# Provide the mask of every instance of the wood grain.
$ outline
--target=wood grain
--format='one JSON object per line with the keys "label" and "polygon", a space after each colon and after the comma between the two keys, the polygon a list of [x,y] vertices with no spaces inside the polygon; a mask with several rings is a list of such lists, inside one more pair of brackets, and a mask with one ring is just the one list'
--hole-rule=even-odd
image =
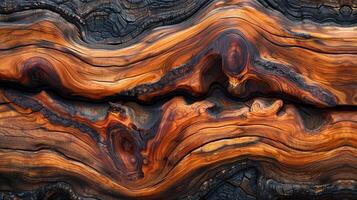
{"label": "wood grain", "polygon": [[223,199],[318,199],[353,198],[357,193],[357,149],[357,109],[357,45],[355,12],[357,5],[354,1],[328,1],[290,0],[285,2],[276,0],[224,0],[176,1],[167,0],[117,1],[38,1],[4,0],[0,6],[0,199]]}

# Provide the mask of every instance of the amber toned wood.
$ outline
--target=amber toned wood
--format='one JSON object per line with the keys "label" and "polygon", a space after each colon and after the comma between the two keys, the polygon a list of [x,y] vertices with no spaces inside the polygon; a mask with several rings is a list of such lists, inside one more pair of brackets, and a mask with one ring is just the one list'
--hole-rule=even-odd
{"label": "amber toned wood", "polygon": [[357,192],[357,150],[357,112],[357,45],[355,12],[357,5],[354,1],[320,1],[319,7],[314,1],[290,0],[285,2],[277,0],[147,1],[103,1],[89,2],[73,0],[65,2],[45,1],[33,2],[4,0],[0,6],[0,199],[302,199],[353,198]]}

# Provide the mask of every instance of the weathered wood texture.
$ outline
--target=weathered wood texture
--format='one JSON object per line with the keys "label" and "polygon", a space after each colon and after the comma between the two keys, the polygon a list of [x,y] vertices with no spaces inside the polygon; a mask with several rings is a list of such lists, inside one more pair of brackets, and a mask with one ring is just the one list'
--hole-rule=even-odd
{"label": "weathered wood texture", "polygon": [[187,200],[250,199],[354,199],[357,193],[357,2],[353,0],[181,0],[9,0],[0,0],[0,199],[183,199]]}

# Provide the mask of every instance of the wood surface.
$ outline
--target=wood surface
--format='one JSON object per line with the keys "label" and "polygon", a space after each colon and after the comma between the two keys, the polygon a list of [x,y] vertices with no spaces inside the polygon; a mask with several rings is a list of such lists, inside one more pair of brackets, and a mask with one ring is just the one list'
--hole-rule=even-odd
{"label": "wood surface", "polygon": [[0,199],[170,199],[192,200],[257,199],[355,199],[357,194],[357,19],[357,2],[352,0],[144,0],[41,0],[0,0]]}

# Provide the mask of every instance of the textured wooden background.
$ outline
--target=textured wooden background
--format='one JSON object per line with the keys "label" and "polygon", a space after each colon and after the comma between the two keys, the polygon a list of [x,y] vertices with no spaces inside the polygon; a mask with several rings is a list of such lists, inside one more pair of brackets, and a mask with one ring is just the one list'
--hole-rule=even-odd
{"label": "textured wooden background", "polygon": [[355,199],[357,195],[357,0],[0,0],[0,200],[17,199],[31,200],[124,199],[239,200],[264,199]]}

